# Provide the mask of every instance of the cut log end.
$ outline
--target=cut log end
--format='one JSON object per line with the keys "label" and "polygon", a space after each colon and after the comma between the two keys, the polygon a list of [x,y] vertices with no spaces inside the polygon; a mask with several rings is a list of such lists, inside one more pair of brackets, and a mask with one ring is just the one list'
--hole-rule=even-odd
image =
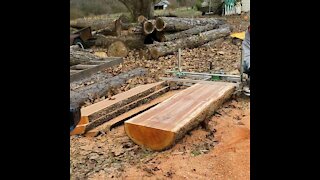
{"label": "cut log end", "polygon": [[127,135],[137,144],[144,147],[149,148],[153,150],[160,151],[165,149],[169,147],[174,144],[175,138],[175,133],[168,131],[157,129],[141,126],[125,122],[125,130]]}
{"label": "cut log end", "polygon": [[113,57],[126,57],[128,54],[128,49],[124,43],[120,41],[117,41],[113,43],[108,47],[108,56]]}
{"label": "cut log end", "polygon": [[160,18],[156,18],[155,25],[155,27],[157,31],[163,31],[165,27],[165,23],[163,19]]}
{"label": "cut log end", "polygon": [[143,29],[145,34],[151,34],[154,30],[155,29],[154,25],[152,21],[145,21],[143,24]]}
{"label": "cut log end", "polygon": [[157,48],[155,47],[153,48],[151,48],[150,53],[152,57],[152,58],[156,59],[160,57],[160,54]]}
{"label": "cut log end", "polygon": [[137,19],[138,23],[142,23],[147,20],[146,17],[145,17],[142,15],[140,15],[140,17],[139,15]]}

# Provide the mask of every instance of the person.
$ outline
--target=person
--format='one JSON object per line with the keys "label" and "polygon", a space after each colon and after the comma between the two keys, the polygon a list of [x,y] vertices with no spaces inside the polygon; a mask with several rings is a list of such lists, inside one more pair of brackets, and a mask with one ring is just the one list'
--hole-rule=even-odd
{"label": "person", "polygon": [[245,34],[245,37],[242,43],[242,51],[243,69],[243,73],[247,74],[248,76],[248,82],[247,86],[243,87],[245,88],[243,89],[246,94],[250,95],[250,24],[248,28],[248,29]]}

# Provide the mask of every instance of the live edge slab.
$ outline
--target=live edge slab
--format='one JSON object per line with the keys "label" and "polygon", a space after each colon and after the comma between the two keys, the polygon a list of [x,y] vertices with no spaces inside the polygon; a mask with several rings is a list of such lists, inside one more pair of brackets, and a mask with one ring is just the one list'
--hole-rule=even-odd
{"label": "live edge slab", "polygon": [[235,90],[236,86],[234,83],[218,82],[213,83],[203,84],[196,84],[178,93],[154,107],[126,121],[124,126],[127,135],[137,144],[149,149],[160,151],[171,147],[176,141],[180,139],[190,130],[198,126],[200,122],[213,115],[213,114],[224,102],[230,98]]}

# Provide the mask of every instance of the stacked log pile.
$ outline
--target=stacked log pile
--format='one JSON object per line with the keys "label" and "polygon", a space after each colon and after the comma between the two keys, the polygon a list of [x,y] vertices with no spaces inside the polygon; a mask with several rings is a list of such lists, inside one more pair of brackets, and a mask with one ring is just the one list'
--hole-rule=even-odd
{"label": "stacked log pile", "polygon": [[95,46],[109,49],[108,50],[108,56],[117,56],[126,57],[129,49],[140,49],[141,54],[148,59],[156,59],[159,57],[177,52],[178,48],[195,48],[221,37],[228,36],[232,31],[225,21],[215,18],[190,18],[168,17],[158,17],[154,19],[148,19],[142,16],[139,16],[136,23],[131,23],[127,21],[123,22],[121,18],[113,20],[107,19],[100,19],[95,21],[91,20],[86,22],[76,20],[70,23],[72,28],[82,28],[90,26],[94,30]]}

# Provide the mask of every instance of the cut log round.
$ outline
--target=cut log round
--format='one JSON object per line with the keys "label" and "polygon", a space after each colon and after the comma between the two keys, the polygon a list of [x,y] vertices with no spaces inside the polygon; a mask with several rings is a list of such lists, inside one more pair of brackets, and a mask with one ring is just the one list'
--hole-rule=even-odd
{"label": "cut log round", "polygon": [[148,19],[142,15],[140,15],[140,17],[139,15],[137,19],[138,23],[142,23]]}
{"label": "cut log round", "polygon": [[121,41],[117,41],[113,43],[108,47],[108,56],[111,57],[126,57],[128,54],[128,49],[125,44]]}
{"label": "cut log round", "polygon": [[154,22],[154,20],[147,20],[149,21],[145,21],[143,24],[143,31],[145,35],[151,34],[155,29]]}
{"label": "cut log round", "polygon": [[163,31],[165,27],[165,23],[163,19],[161,18],[156,18],[155,23],[155,27],[157,31]]}
{"label": "cut log round", "polygon": [[171,147],[189,131],[196,127],[206,119],[213,115],[213,114],[225,101],[231,97],[235,89],[235,84],[231,83],[216,82],[215,84],[197,84],[180,92],[149,110],[130,119],[125,122],[125,132],[135,143],[149,149],[160,151]]}
{"label": "cut log round", "polygon": [[172,54],[178,50],[180,48],[194,48],[202,45],[210,41],[212,41],[218,38],[226,36],[230,34],[230,30],[227,26],[223,28],[216,29],[209,31],[203,32],[198,35],[194,35],[187,38],[183,38],[172,41],[157,43],[158,44],[153,44],[147,45],[147,47],[153,58],[156,59],[161,56]]}

